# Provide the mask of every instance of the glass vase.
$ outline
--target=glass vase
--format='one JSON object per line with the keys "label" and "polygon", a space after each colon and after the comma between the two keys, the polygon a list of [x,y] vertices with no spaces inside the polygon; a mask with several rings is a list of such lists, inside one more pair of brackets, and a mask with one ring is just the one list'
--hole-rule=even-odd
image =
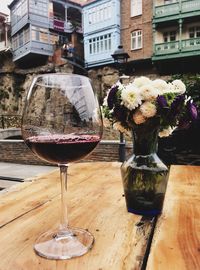
{"label": "glass vase", "polygon": [[133,138],[133,153],[131,157],[121,165],[121,172],[125,196],[126,204],[128,212],[140,215],[149,216],[155,216],[161,214],[168,178],[169,169],[160,159],[157,154],[158,137],[159,125],[159,119],[154,120],[149,120],[143,124],[133,126],[132,132]]}

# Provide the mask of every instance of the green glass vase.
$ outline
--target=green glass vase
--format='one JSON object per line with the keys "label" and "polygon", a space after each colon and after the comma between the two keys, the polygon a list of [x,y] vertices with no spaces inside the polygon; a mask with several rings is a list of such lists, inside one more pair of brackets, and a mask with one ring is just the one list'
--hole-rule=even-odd
{"label": "green glass vase", "polygon": [[160,159],[157,154],[158,137],[159,125],[159,119],[151,119],[142,124],[133,126],[132,132],[133,136],[133,153],[131,157],[121,165],[121,172],[125,196],[126,204],[128,212],[140,215],[149,216],[155,216],[161,214],[165,195],[168,178],[169,169]]}

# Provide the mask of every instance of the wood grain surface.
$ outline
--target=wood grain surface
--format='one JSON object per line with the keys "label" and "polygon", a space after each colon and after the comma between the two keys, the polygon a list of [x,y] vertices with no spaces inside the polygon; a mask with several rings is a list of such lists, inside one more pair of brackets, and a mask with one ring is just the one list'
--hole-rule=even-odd
{"label": "wood grain surface", "polygon": [[90,270],[130,270],[141,269],[147,243],[152,226],[151,222],[141,221],[141,217],[128,213],[125,206],[125,200],[123,196],[123,191],[120,172],[120,163],[97,162],[93,163],[86,163],[74,164],[69,167],[68,176],[68,208],[70,225],[87,229],[95,236],[95,242],[94,246],[89,253],[81,257],[68,260],[48,260],[40,257],[35,254],[32,247],[36,238],[42,233],[58,226],[60,215],[60,192],[59,171],[57,170],[39,177],[28,183],[23,183],[12,189],[7,193],[0,195],[0,270]]}
{"label": "wood grain surface", "polygon": [[163,213],[158,222],[155,231],[147,266],[148,270],[200,270],[200,166],[171,166],[170,174],[164,206]]}

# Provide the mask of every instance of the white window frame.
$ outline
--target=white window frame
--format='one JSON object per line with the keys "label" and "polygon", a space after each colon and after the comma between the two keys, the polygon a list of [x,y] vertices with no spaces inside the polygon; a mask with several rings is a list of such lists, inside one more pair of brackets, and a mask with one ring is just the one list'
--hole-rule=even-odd
{"label": "white window frame", "polygon": [[[189,34],[189,38],[199,38],[200,36],[200,26],[199,25],[197,26],[189,27],[189,32],[188,30]],[[193,34],[193,37],[190,36]]]}
{"label": "white window frame", "polygon": [[[136,50],[141,49],[143,45],[141,44],[143,43],[142,36],[142,30],[138,30],[131,32],[131,50]],[[135,42],[132,41],[135,40]],[[135,47],[134,45],[135,43]]]}
{"label": "white window frame", "polygon": [[133,17],[137,16],[142,15],[142,0],[131,0],[131,17]]}
{"label": "white window frame", "polygon": [[100,36],[89,39],[89,45],[88,52],[89,50],[89,55],[93,55],[105,53],[111,52],[112,48],[111,37],[112,37],[111,33],[110,33]]}
{"label": "white window frame", "polygon": [[188,33],[190,41],[189,44],[190,42],[190,46],[199,45],[200,43],[200,26],[198,25],[190,27],[189,26]]}

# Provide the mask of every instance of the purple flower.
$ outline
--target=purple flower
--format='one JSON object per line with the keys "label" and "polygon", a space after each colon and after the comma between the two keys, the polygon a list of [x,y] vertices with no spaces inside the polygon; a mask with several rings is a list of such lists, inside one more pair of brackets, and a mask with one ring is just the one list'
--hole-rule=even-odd
{"label": "purple flower", "polygon": [[179,120],[178,128],[181,129],[188,129],[189,128],[191,123],[190,122],[188,119],[185,119],[183,118]]}
{"label": "purple flower", "polygon": [[162,96],[158,96],[157,99],[158,104],[160,108],[163,108],[168,106],[167,101],[165,97],[161,95]]}
{"label": "purple flower", "polygon": [[123,106],[116,106],[114,109],[114,114],[117,120],[123,123],[124,122],[126,121],[127,115],[127,109]]}
{"label": "purple flower", "polygon": [[178,95],[174,100],[171,105],[171,109],[177,111],[181,108],[179,107],[183,107],[181,106],[183,105],[185,100],[185,96],[183,95]]}
{"label": "purple flower", "polygon": [[111,110],[113,108],[116,95],[116,94],[118,90],[118,85],[117,87],[116,85],[112,87],[108,95],[107,101],[109,109]]}
{"label": "purple flower", "polygon": [[184,103],[185,99],[185,95],[178,95],[174,100],[171,105],[170,112],[170,114],[174,117],[175,117],[179,114],[181,113]]}
{"label": "purple flower", "polygon": [[198,116],[198,113],[197,108],[195,104],[193,102],[189,101],[187,104],[187,108],[189,115],[191,119],[192,120],[196,120]]}

